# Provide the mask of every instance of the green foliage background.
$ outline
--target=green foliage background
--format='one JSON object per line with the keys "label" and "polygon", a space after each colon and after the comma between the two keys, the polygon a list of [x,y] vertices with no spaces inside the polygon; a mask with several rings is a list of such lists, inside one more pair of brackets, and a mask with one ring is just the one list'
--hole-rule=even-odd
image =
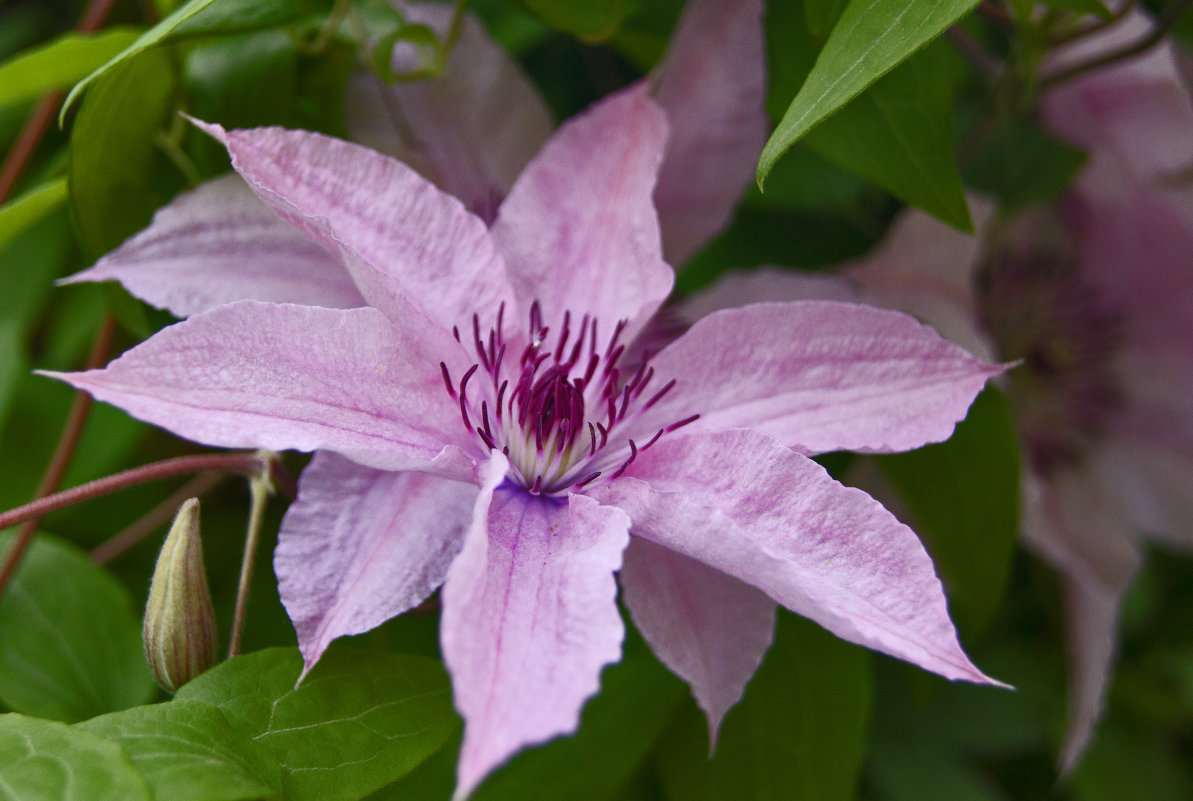
{"label": "green foliage background", "polygon": [[[1105,721],[1077,773],[1058,782],[1054,762],[1065,712],[1061,604],[1054,576],[1016,547],[1020,453],[1006,401],[991,389],[950,442],[876,461],[900,508],[936,558],[965,646],[985,671],[1019,688],[1014,692],[954,684],[837,640],[806,621],[781,612],[775,645],[726,723],[712,758],[702,717],[685,689],[631,632],[623,663],[605,670],[601,695],[587,706],[579,734],[521,754],[480,788],[478,800],[792,799],[894,801],[1038,799],[1163,801],[1193,796],[1193,569],[1179,557],[1153,552],[1127,605],[1121,655]],[[337,646],[297,690],[299,660],[267,558],[259,559],[245,640],[247,654],[219,666],[167,701],[150,683],[136,634],[160,533],[102,567],[86,554],[167,497],[174,487],[149,484],[51,516],[0,605],[0,706],[0,779],[23,799],[104,799],[444,799],[451,793],[459,727],[438,653],[435,612],[419,611]],[[117,351],[171,322],[114,287],[52,285],[122,242],[178,191],[228,169],[226,155],[180,119],[178,110],[230,126],[277,124],[343,134],[342,90],[352,70],[379,63],[397,39],[427,42],[425,33],[377,0],[120,0],[101,33],[86,37],[67,30],[84,9],[78,0],[14,0],[0,6],[0,151],[6,151],[43,93],[74,89],[0,216],[0,508],[15,507],[31,498],[72,400],[67,386],[31,375],[31,368],[77,369],[105,315],[118,319]],[[1010,33],[969,12],[975,0],[772,0],[766,12],[770,113],[778,125],[752,185],[729,229],[694,259],[680,283],[690,293],[729,269],[771,264],[816,271],[861,255],[878,240],[901,203],[916,205],[963,230],[971,227],[963,186],[981,190],[1010,209],[1057,195],[1080,167],[1083,154],[1041,132],[1029,114],[1030,73],[991,102],[991,89],[939,34],[955,23],[994,49],[1031,44],[1032,29],[1023,16]],[[660,57],[682,5],[678,0],[478,0],[472,7],[534,78],[560,120],[645,73]],[[70,485],[195,448],[97,405],[63,483]],[[241,483],[228,480],[204,500],[205,549],[219,619],[230,620],[248,499]],[[832,455],[824,461],[842,477],[873,459]],[[363,20],[364,38],[330,26],[346,12]],[[1065,0],[1054,8],[1105,13],[1096,0]],[[271,551],[282,504],[271,507],[263,553]]]}

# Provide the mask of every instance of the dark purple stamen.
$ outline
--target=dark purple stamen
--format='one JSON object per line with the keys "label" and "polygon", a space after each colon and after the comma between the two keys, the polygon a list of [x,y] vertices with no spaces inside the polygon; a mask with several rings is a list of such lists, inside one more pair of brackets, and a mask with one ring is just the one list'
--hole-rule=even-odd
{"label": "dark purple stamen", "polygon": [[689,417],[668,426],[664,430],[667,432],[672,432],[697,420],[701,416],[698,414],[694,414]]}
{"label": "dark purple stamen", "polygon": [[[698,419],[698,414],[659,429],[642,447],[622,433],[633,433],[639,415],[663,398],[677,383],[671,379],[644,403],[640,401],[655,374],[649,350],[636,355],[630,370],[621,362],[633,343],[619,341],[627,329],[627,320],[618,320],[608,341],[600,343],[598,320],[587,313],[574,324],[570,311],[563,314],[555,339],[548,340],[551,328],[545,325],[541,306],[536,300],[529,308],[529,342],[508,368],[505,358],[507,347],[503,334],[505,304],[499,306],[495,325],[485,333],[481,326],[481,314],[473,314],[470,348],[475,352],[475,360],[455,386],[445,360],[439,364],[448,394],[458,401],[463,422],[489,452],[500,449],[511,461],[511,475],[532,494],[552,496],[569,488],[584,488],[604,474],[609,481],[623,474],[641,451],[650,447],[665,434]],[[605,447],[619,447],[622,442],[628,444],[630,453],[612,473],[582,469],[592,460],[601,460],[600,453]],[[467,396],[471,378],[479,370],[489,375],[474,391],[474,401]],[[589,443],[574,446],[587,430]],[[472,414],[478,415],[480,425],[472,426]],[[460,341],[459,327],[453,327],[453,335]]]}

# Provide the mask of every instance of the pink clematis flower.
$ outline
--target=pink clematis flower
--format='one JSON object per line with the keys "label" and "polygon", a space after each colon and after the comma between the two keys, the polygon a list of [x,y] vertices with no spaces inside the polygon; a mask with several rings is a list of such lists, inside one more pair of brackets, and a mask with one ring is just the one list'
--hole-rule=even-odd
{"label": "pink clematis flower", "polygon": [[[224,143],[255,201],[229,190],[243,224],[222,215],[196,191],[162,212],[150,230],[121,247],[120,278],[189,317],[96,371],[57,376],[178,435],[215,446],[317,450],[284,521],[274,564],[308,670],[335,638],[367,630],[413,607],[442,584],[441,645],[465,728],[456,789],[461,797],[519,749],[575,730],[584,701],[598,689],[600,668],[618,659],[624,631],[616,603],[616,571],[631,615],[661,660],[688,681],[714,729],[739,697],[770,643],[777,603],[815,620],[840,636],[956,679],[987,682],[959,647],[932,564],[914,534],[863,492],[839,484],[807,456],[835,449],[899,450],[946,438],[988,377],[1000,372],[901,313],[833,302],[767,303],[712,314],[653,355],[637,341],[673,286],[659,217],[669,208],[706,208],[705,223],[673,216],[671,248],[690,248],[723,222],[734,198],[701,188],[705,201],[683,204],[683,175],[667,187],[667,116],[642,84],[606,99],[556,131],[516,178],[496,209],[449,195],[401,162],[364,147],[315,134],[277,129],[204,129]],[[689,31],[751,31],[717,16],[722,4],[697,3],[687,17],[707,20]],[[210,270],[230,289],[203,288],[183,265],[199,267],[206,248]],[[251,254],[261,258],[240,276],[232,263]]]}
{"label": "pink clematis flower", "polygon": [[[679,22],[669,50],[650,78],[653,96],[668,115],[670,135],[655,194],[666,257],[671,264],[682,263],[725,226],[743,189],[753,178],[753,168],[770,128],[764,112],[765,72],[761,22],[762,0],[691,0]],[[350,83],[345,112],[350,138],[406,163],[490,224],[521,171],[552,134],[553,122],[543,99],[520,68],[471,15],[465,15],[443,73],[435,80],[386,85],[370,74],[358,74]],[[366,305],[336,251],[329,251],[281,221],[235,173],[208,181],[174,200],[157,213],[149,227],[65,283],[115,280],[143,301],[183,318],[234,300],[251,299],[344,308]],[[406,17],[446,35],[454,9],[441,3],[399,5]],[[411,69],[418,60],[408,44],[395,50],[395,69]]]}
{"label": "pink clematis flower", "polygon": [[[847,282],[769,270],[730,277],[680,309],[688,319],[716,308],[767,298],[851,298],[908,311],[937,327],[946,337],[987,358],[1024,359],[1006,378],[1022,440],[1025,466],[1022,530],[1025,543],[1060,571],[1066,600],[1071,677],[1069,723],[1060,757],[1062,771],[1073,769],[1093,734],[1111,676],[1119,611],[1148,539],[1186,550],[1193,545],[1193,314],[1193,190],[1188,177],[1193,161],[1193,104],[1171,45],[1163,44],[1143,56],[1089,74],[1043,96],[1041,118],[1052,131],[1087,149],[1090,157],[1075,186],[1053,207],[997,222],[985,201],[973,202],[979,237],[967,236],[915,210],[896,220],[882,246],[872,255],[841,270]],[[1118,48],[1151,30],[1144,15],[1134,14],[1107,33],[1082,42],[1079,51],[1059,54],[1065,62]]]}

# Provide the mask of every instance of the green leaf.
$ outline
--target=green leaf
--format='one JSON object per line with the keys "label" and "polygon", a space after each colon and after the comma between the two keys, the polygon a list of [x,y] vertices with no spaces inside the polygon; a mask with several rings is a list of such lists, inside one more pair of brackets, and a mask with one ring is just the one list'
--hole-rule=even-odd
{"label": "green leaf", "polygon": [[904,200],[965,231],[973,230],[958,169],[953,157],[952,90],[949,71],[951,53],[942,47],[929,46],[882,78],[808,134],[806,142],[825,158],[870,180]]}
{"label": "green leaf", "polygon": [[950,440],[906,453],[877,456],[884,474],[898,492],[913,518],[909,523],[923,537],[946,586],[952,612],[965,630],[973,634],[983,630],[996,610],[1006,585],[1018,528],[1020,451],[1013,419],[1007,400],[997,389],[987,388],[976,400]]}
{"label": "green leaf", "polygon": [[223,34],[279,26],[296,18],[307,11],[308,3],[302,0],[200,0],[190,0],[75,85],[66,98],[59,116],[59,121],[62,125],[70,111],[90,85],[111,69],[154,46],[188,36],[207,34]]}
{"label": "green leaf", "polygon": [[1047,134],[1037,124],[1012,118],[996,129],[966,169],[966,180],[972,187],[997,198],[1005,209],[1012,210],[1054,198],[1070,186],[1076,173],[1085,163],[1086,155],[1083,151]]}
{"label": "green leaf", "polygon": [[885,742],[871,747],[867,768],[869,782],[874,788],[877,801],[971,801],[1011,801],[1011,797],[1001,790],[992,780],[963,757],[946,752],[929,744]]}
{"label": "green leaf", "polygon": [[[639,638],[627,644],[627,658],[603,671],[601,692],[584,706],[580,729],[574,736],[559,738],[543,746],[525,750],[491,776],[472,796],[473,801],[600,801],[613,798],[641,764],[666,727],[686,691],[683,684],[651,655]],[[458,740],[453,747],[443,749],[411,775],[369,797],[369,801],[435,801],[450,797],[454,783]]]}
{"label": "green leaf", "polygon": [[757,179],[761,186],[776,161],[793,143],[959,19],[977,4],[977,0],[851,0],[831,33],[813,68],[766,145],[759,160]]}
{"label": "green leaf", "polygon": [[189,52],[184,69],[184,79],[192,100],[192,114],[202,119],[216,121],[230,128],[253,127],[268,124],[298,127],[297,94],[298,52],[293,38],[282,30],[267,30],[218,38],[199,43]]}
{"label": "green leaf", "polygon": [[63,724],[16,714],[0,715],[0,788],[6,798],[22,801],[154,801],[149,786],[120,747],[98,736]]}
{"label": "green leaf", "polygon": [[1072,786],[1071,797],[1077,801],[1116,801],[1121,798],[1136,801],[1179,801],[1193,797],[1193,775],[1190,770],[1187,755],[1179,746],[1175,749],[1161,738],[1157,732],[1120,726],[1109,720],[1100,729],[1071,779]]}
{"label": "green leaf", "polygon": [[804,18],[807,29],[816,39],[823,40],[828,37],[846,7],[848,0],[804,0]]}
{"label": "green leaf", "polygon": [[475,801],[599,801],[610,798],[625,784],[664,730],[685,693],[684,685],[647,652],[606,669],[602,677],[602,692],[584,708],[580,731],[572,737],[555,740],[544,747],[525,751],[486,781],[474,795]]}
{"label": "green leaf", "polygon": [[66,178],[58,178],[44,183],[27,191],[18,197],[0,207],[0,249],[20,234],[64,203],[67,197]]}
{"label": "green leaf", "polygon": [[251,738],[281,766],[284,796],[291,801],[350,801],[403,777],[443,745],[458,723],[451,706],[448,679],[439,663],[425,658],[345,649],[329,652],[297,688],[303,662],[295,649],[274,648],[249,654],[225,662],[181,688],[176,699],[217,705],[234,729]]}
{"label": "green leaf", "polygon": [[[14,711],[59,720],[76,721],[143,703],[156,692],[142,652],[139,621],[134,615],[128,592],[108,573],[93,563],[82,551],[47,534],[39,533],[24,557],[0,606],[0,700]],[[1,552],[7,552],[14,536],[10,533],[0,537]]]}
{"label": "green leaf", "polygon": [[97,257],[111,250],[148,223],[154,210],[160,206],[179,188],[181,177],[154,142],[168,121],[174,87],[174,65],[163,50],[150,50],[104,74],[83,104],[70,136],[69,192],[81,240],[90,256]]}
{"label": "green leaf", "polygon": [[101,736],[122,746],[133,763],[146,777],[156,798],[174,801],[245,801],[281,795],[280,770],[258,745],[231,727],[217,708],[203,703],[175,701],[167,703],[144,706],[106,715],[78,724],[76,728]]}
{"label": "green leaf", "polygon": [[619,29],[626,18],[637,11],[638,0],[522,0],[526,7],[551,27],[574,35],[589,42],[603,41],[613,36]]}
{"label": "green leaf", "polygon": [[676,801],[718,801],[729,798],[756,801],[847,801],[854,797],[868,724],[872,681],[867,651],[842,641],[811,622],[780,609],[776,639],[759,670],[746,689],[745,697],[726,717],[714,756],[708,758],[707,727],[703,714],[692,704],[677,720],[660,750],[660,771],[667,798]]}
{"label": "green leaf", "polygon": [[78,81],[123,50],[137,38],[139,31],[126,27],[113,27],[95,34],[67,33],[38,48],[24,52],[0,65],[0,107],[32,101],[49,91],[65,89]]}

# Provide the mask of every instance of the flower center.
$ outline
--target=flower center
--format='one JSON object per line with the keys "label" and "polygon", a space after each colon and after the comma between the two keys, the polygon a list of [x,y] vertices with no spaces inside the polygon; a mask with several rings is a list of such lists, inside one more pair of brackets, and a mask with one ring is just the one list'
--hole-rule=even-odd
{"label": "flower center", "polygon": [[[574,330],[571,312],[565,311],[556,335],[544,323],[539,302],[530,306],[527,340],[516,361],[509,355],[503,330],[504,304],[499,308],[495,326],[483,335],[477,315],[473,315],[471,347],[478,359],[456,384],[444,362],[439,363],[447,392],[458,403],[464,425],[490,451],[499,449],[509,458],[514,480],[534,494],[553,494],[583,488],[602,478],[609,481],[623,473],[641,452],[652,446],[661,436],[699,419],[695,414],[655,430],[642,445],[633,439],[633,421],[674,389],[676,380],[657,381],[649,351],[629,357],[621,340],[628,321],[620,320],[603,343],[597,318],[585,314]],[[458,327],[452,329],[457,341],[464,343]]]}
{"label": "flower center", "polygon": [[1036,239],[1029,244],[1004,242],[994,248],[982,272],[979,298],[984,324],[993,337],[1001,359],[1023,359],[1023,366],[1009,373],[1011,400],[1015,406],[1029,459],[1036,471],[1044,475],[1079,462],[1104,433],[1110,417],[1122,404],[1122,392],[1114,364],[1122,339],[1122,316],[1081,276],[1075,255],[1066,244]]}

